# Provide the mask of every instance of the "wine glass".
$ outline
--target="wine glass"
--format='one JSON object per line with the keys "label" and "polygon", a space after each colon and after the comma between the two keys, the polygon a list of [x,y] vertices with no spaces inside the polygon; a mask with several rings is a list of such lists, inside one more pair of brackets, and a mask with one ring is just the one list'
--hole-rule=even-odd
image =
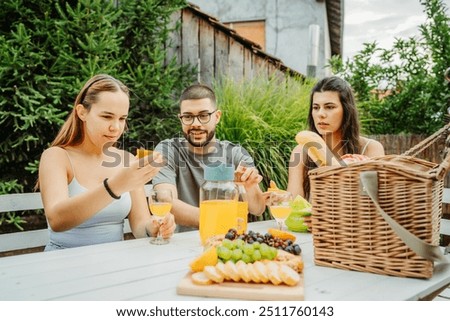
{"label": "wine glass", "polygon": [[269,209],[272,216],[276,221],[278,226],[278,229],[283,230],[284,222],[291,212],[292,211],[291,207],[291,203],[293,199],[292,193],[285,191],[280,192],[271,192],[269,202]]}
{"label": "wine glass", "polygon": [[[169,214],[172,207],[172,201],[173,199],[171,190],[163,189],[161,190],[154,190],[150,191],[148,198],[148,202],[151,213],[156,216],[160,224],[161,224],[165,216]],[[161,236],[160,230],[158,230],[158,234],[156,238],[151,238],[150,243],[158,245],[168,244],[170,242]]]}

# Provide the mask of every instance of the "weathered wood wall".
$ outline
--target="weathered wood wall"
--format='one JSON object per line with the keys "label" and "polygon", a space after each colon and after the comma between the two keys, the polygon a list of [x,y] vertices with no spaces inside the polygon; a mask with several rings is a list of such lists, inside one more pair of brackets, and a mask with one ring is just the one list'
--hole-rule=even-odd
{"label": "weathered wood wall", "polygon": [[259,45],[238,35],[235,31],[222,24],[215,18],[201,11],[194,6],[190,6],[172,15],[172,23],[182,23],[179,32],[173,33],[170,39],[171,43],[167,59],[175,58],[179,64],[187,64],[198,67],[197,81],[211,85],[215,81],[219,80],[221,76],[226,76],[237,81],[257,77],[276,77],[284,78],[286,73],[303,77],[303,75],[289,69],[278,59],[262,51]]}

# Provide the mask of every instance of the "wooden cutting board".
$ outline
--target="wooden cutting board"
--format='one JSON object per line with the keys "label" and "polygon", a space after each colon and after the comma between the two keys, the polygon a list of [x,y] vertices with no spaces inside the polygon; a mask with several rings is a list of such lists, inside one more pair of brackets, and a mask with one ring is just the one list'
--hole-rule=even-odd
{"label": "wooden cutting board", "polygon": [[301,276],[300,282],[295,286],[279,285],[255,283],[235,282],[231,282],[227,281],[219,284],[203,285],[194,284],[191,280],[191,276],[192,272],[189,272],[180,282],[177,287],[177,294],[195,296],[250,300],[261,300],[300,301],[304,300],[304,286],[303,273],[299,276]]}

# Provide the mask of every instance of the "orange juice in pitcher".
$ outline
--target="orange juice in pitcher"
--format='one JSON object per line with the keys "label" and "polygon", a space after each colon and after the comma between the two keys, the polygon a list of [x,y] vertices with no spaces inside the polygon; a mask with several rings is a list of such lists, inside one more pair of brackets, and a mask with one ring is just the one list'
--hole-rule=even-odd
{"label": "orange juice in pitcher", "polygon": [[209,200],[201,202],[200,206],[200,218],[199,227],[202,244],[205,244],[208,239],[216,235],[226,234],[230,228],[236,228],[237,224],[237,201],[233,200]]}
{"label": "orange juice in pitcher", "polygon": [[200,208],[199,231],[202,244],[206,243],[208,239],[217,235],[222,235],[227,233],[230,228],[237,228],[238,224],[238,190],[233,181],[234,177],[234,167],[221,164],[219,165],[206,167],[204,174],[205,182],[200,189]]}

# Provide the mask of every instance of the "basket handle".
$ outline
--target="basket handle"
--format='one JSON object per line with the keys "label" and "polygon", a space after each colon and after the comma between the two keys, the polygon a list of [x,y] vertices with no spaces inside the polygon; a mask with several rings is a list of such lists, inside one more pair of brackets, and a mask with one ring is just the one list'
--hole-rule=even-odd
{"label": "basket handle", "polygon": [[450,149],[449,151],[442,162],[437,167],[430,170],[429,172],[435,175],[437,179],[443,179],[446,174],[446,173],[450,167]]}
{"label": "basket handle", "polygon": [[450,130],[450,122],[449,122],[435,133],[421,141],[400,155],[407,156],[416,156],[427,148],[433,144],[444,135],[448,135],[448,131]]}
{"label": "basket handle", "polygon": [[445,263],[450,263],[450,262],[442,253],[439,246],[432,245],[425,242],[413,234],[399,224],[386,213],[381,207],[378,201],[378,177],[376,171],[365,171],[360,173],[360,178],[364,192],[368,195],[375,205],[378,211],[389,225],[405,244],[411,248],[415,253],[428,260]]}

